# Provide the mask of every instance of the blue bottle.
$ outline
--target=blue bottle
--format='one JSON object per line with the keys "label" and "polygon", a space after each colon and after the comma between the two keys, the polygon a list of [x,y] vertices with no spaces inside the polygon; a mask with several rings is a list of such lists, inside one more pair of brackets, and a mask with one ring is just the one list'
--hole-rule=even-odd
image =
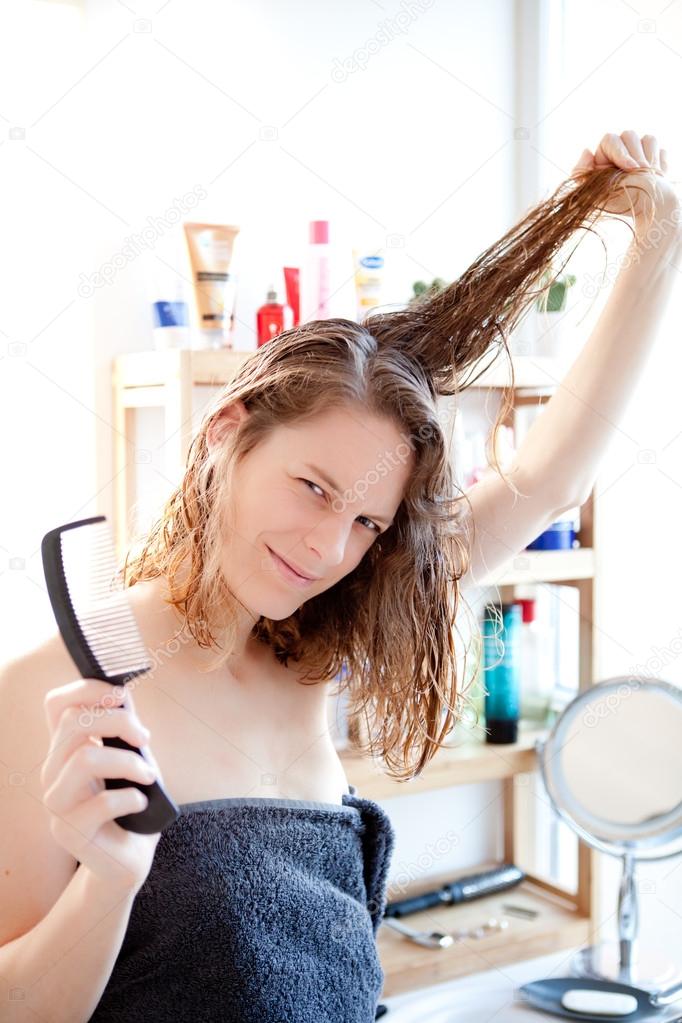
{"label": "blue bottle", "polygon": [[520,701],[520,655],[521,605],[517,603],[490,603],[485,606],[483,621],[484,670],[486,742],[498,744],[517,742]]}

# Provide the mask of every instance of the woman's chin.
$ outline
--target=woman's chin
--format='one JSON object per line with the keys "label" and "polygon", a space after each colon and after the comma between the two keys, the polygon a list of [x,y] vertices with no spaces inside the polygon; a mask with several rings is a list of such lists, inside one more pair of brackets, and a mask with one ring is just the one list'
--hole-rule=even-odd
{"label": "woman's chin", "polygon": [[305,603],[305,596],[294,593],[292,594],[284,594],[279,597],[270,596],[270,599],[263,601],[263,606],[268,608],[270,613],[264,610],[261,612],[274,620],[282,620],[288,617],[292,614]]}
{"label": "woman's chin", "polygon": [[254,594],[248,604],[254,610],[256,617],[262,616],[274,621],[278,621],[286,619],[298,609],[304,601],[302,597],[293,592],[287,592],[285,587],[277,580],[265,582],[257,595]]}

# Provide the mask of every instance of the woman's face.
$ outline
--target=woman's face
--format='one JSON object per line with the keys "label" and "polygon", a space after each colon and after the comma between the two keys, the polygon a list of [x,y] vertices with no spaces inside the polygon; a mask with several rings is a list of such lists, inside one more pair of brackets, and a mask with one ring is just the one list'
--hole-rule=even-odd
{"label": "woman's face", "polygon": [[[365,411],[348,408],[332,410],[304,423],[278,427],[235,467],[232,524],[226,544],[224,568],[228,588],[254,613],[276,620],[284,619],[313,596],[327,590],[356,567],[379,535],[388,529],[399,506],[414,462],[408,439],[391,421],[371,416]],[[286,569],[280,557],[310,578],[303,580]],[[234,407],[239,416],[249,415],[239,402]]]}

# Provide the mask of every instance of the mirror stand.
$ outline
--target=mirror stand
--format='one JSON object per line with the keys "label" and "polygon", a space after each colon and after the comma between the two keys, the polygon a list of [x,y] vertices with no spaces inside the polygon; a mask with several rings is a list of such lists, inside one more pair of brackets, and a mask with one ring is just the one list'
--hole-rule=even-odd
{"label": "mirror stand", "polygon": [[565,706],[544,740],[536,742],[541,779],[555,813],[588,845],[623,862],[619,888],[616,939],[580,948],[571,958],[572,975],[622,983],[648,992],[653,1005],[665,1005],[682,997],[682,960],[678,954],[676,963],[655,940],[642,949],[639,937],[639,895],[636,874],[637,864],[681,856],[682,847],[682,688],[662,679],[620,675],[585,688]]}
{"label": "mirror stand", "polygon": [[662,989],[673,988],[677,990],[682,981],[682,967],[674,963],[660,951],[651,948],[643,949],[639,947],[638,934],[639,918],[636,879],[636,857],[627,851],[623,856],[623,870],[619,887],[618,908],[618,940],[584,947],[575,954],[571,964],[572,972],[577,976],[608,980],[638,987],[651,993],[668,993]]}

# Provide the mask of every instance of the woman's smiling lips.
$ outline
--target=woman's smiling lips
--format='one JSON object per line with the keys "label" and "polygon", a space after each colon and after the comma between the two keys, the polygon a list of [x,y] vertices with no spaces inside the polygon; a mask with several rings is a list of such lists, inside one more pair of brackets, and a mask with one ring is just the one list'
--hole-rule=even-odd
{"label": "woman's smiling lips", "polygon": [[303,575],[297,571],[275,552],[266,546],[274,563],[281,575],[288,581],[300,587],[307,587],[311,582],[316,581],[318,577],[311,577]]}

